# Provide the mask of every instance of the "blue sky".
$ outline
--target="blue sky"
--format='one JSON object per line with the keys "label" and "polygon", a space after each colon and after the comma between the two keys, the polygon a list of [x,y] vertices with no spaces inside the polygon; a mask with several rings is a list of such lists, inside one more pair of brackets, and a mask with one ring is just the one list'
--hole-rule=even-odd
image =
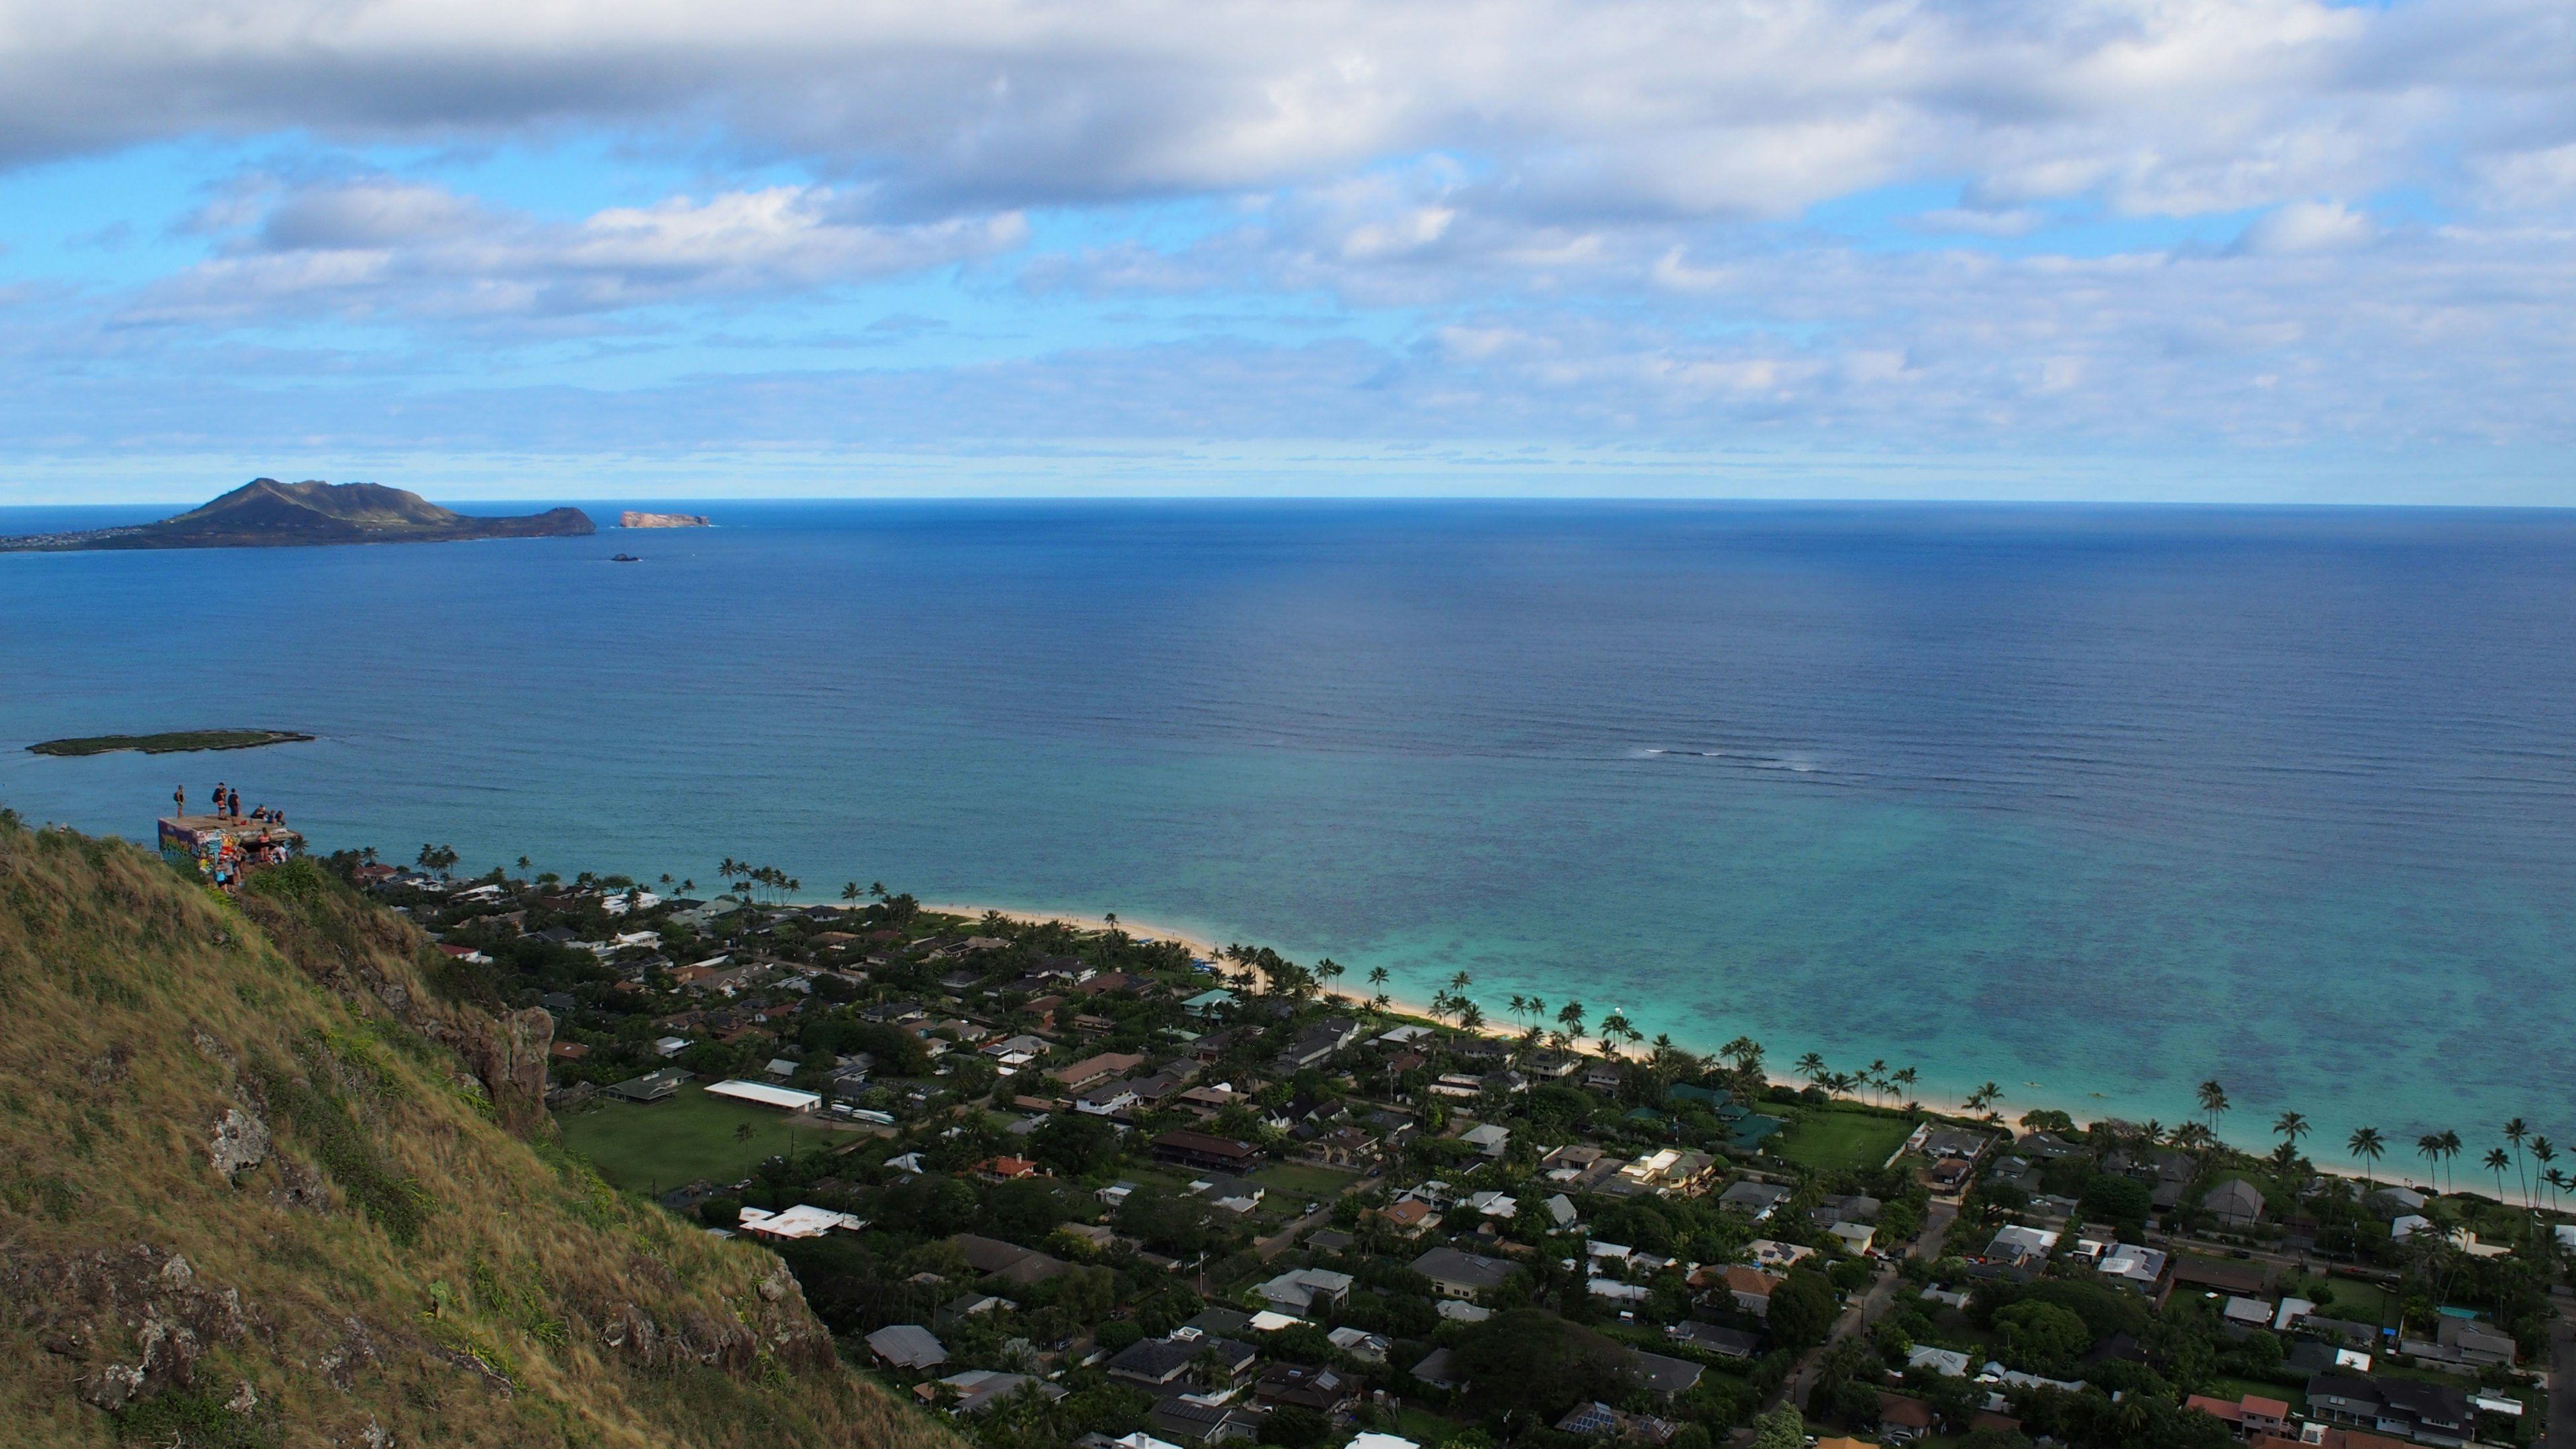
{"label": "blue sky", "polygon": [[257,474],[387,481],[445,497],[1017,493],[1379,493],[2122,498],[2576,504],[2569,443],[2576,437],[2576,23],[2540,0],[2341,6],[2290,0],[1251,3],[670,4],[139,0],[95,12],[0,0],[1,503],[195,500]]}

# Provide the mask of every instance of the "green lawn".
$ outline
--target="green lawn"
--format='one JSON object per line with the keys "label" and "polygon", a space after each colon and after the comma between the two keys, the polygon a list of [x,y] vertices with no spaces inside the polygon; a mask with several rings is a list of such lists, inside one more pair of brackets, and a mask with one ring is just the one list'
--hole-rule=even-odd
{"label": "green lawn", "polygon": [[1322,1200],[1337,1196],[1356,1178],[1357,1174],[1338,1169],[1298,1163],[1275,1163],[1257,1170],[1250,1175],[1251,1180],[1275,1192],[1295,1195],[1308,1199]]}
{"label": "green lawn", "polygon": [[1913,1130],[1911,1118],[1850,1109],[1813,1109],[1768,1144],[1771,1155],[1796,1164],[1822,1170],[1875,1168],[1887,1160]]}
{"label": "green lawn", "polygon": [[[758,1160],[790,1150],[805,1150],[847,1141],[846,1135],[814,1129],[789,1130],[783,1112],[709,1096],[697,1083],[687,1083],[674,1097],[646,1106],[610,1100],[558,1118],[565,1147],[590,1159],[605,1179],[620,1189],[656,1194],[701,1178],[721,1183],[741,1180]],[[754,1135],[748,1143],[736,1139],[736,1129],[748,1124]]]}
{"label": "green lawn", "polygon": [[2212,1377],[2201,1391],[2211,1397],[2231,1401],[2250,1395],[2288,1402],[2293,1414],[2305,1415],[2307,1411],[2306,1393],[2303,1388],[2269,1381],[2219,1375]]}

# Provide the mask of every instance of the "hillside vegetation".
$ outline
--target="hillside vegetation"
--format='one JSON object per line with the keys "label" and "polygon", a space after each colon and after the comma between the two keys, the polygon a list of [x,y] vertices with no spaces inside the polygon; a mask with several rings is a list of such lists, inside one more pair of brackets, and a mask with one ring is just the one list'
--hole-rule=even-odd
{"label": "hillside vegetation", "polygon": [[544,1139],[551,1131],[540,1102],[550,1021],[534,1010],[501,1020],[427,992],[418,932],[304,864],[268,872],[238,904],[213,896],[137,848],[62,832],[30,833],[0,811],[0,1352],[16,1369],[0,1381],[0,1418],[11,1446],[220,1445],[938,1446],[952,1441],[845,1369],[782,1262],[762,1248],[717,1240],[616,1192]]}

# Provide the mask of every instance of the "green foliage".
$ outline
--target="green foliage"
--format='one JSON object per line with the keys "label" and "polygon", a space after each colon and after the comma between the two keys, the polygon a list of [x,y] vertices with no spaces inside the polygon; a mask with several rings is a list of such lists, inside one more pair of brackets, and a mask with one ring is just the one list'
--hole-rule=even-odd
{"label": "green foliage", "polygon": [[1519,1408],[1551,1421],[1580,1401],[1620,1402],[1633,1386],[1635,1374],[1623,1349],[1596,1333],[1538,1309],[1510,1309],[1465,1331],[1453,1347],[1459,1375],[1477,1386],[1479,1399],[1494,1408]]}
{"label": "green foliage", "polygon": [[1756,1420],[1750,1449],[1805,1449],[1805,1424],[1797,1409],[1787,1404]]}
{"label": "green foliage", "polygon": [[211,1393],[172,1391],[127,1407],[110,1416],[118,1438],[123,1443],[153,1446],[157,1449],[270,1449],[278,1443],[278,1431],[272,1417],[264,1411],[234,1412]]}
{"label": "green foliage", "polygon": [[2117,1223],[2142,1223],[2152,1209],[2151,1193],[2146,1185],[2130,1177],[2105,1173],[2092,1175],[2086,1182],[2081,1195],[2081,1209],[2088,1218]]}
{"label": "green foliage", "polygon": [[244,888],[252,893],[297,906],[311,906],[339,893],[342,887],[310,857],[298,857],[283,863],[251,872],[247,877]]}
{"label": "green foliage", "polygon": [[1812,1268],[1800,1264],[1771,1293],[1767,1321],[1774,1339],[1786,1348],[1801,1349],[1823,1342],[1838,1311],[1834,1292],[1827,1278]]}
{"label": "green foliage", "polygon": [[1100,1349],[1113,1354],[1132,1346],[1146,1337],[1145,1330],[1134,1321],[1121,1319],[1100,1324],[1094,1335],[1095,1343]]}
{"label": "green foliage", "polygon": [[263,1063],[251,1068],[272,1108],[282,1114],[308,1142],[326,1173],[399,1245],[408,1246],[418,1241],[433,1201],[416,1180],[396,1176],[386,1168],[340,1095]]}
{"label": "green foliage", "polygon": [[2026,1300],[1996,1311],[1992,1321],[2004,1344],[2003,1357],[2008,1366],[2049,1376],[2061,1376],[2094,1340],[2083,1319],[2067,1308],[2035,1300]]}
{"label": "green foliage", "polygon": [[1116,1129],[1105,1120],[1085,1113],[1056,1113],[1029,1136],[1029,1156],[1047,1169],[1065,1177],[1080,1177],[1109,1169],[1119,1160],[1121,1150]]}
{"label": "green foliage", "polygon": [[1292,1405],[1275,1408],[1263,1418],[1257,1440],[1264,1445],[1281,1446],[1285,1449],[1305,1449],[1321,1440],[1330,1431],[1330,1424],[1319,1411]]}

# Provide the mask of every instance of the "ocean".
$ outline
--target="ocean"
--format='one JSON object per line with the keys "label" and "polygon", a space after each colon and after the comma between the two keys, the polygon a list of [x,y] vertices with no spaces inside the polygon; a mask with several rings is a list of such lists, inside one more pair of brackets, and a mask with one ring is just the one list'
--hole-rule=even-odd
{"label": "ocean", "polygon": [[[2447,1126],[2478,1145],[2509,1115],[2576,1136],[2576,513],[2503,511],[1605,503],[662,503],[716,516],[716,529],[453,545],[0,557],[0,800],[30,818],[147,840],[175,785],[282,805],[321,847],[454,845],[470,872],[508,861],[712,882],[723,857],[777,864],[818,897],[877,881],[917,895],[1153,920],[1391,975],[1397,995],[1423,999],[1461,970],[1492,1019],[1516,993],[1608,1011],[1703,1050],[1747,1032],[1782,1066],[1812,1050],[1836,1068],[1915,1066],[1927,1097],[1998,1082],[2003,1105],[2179,1121],[2210,1077],[2234,1100],[2221,1134],[2260,1148],[2276,1112],[2304,1111],[2321,1158],[2364,1122],[2397,1144]],[[236,725],[312,731],[317,742],[237,754],[52,760],[17,747],[56,736]],[[164,510],[7,509],[9,533],[152,516]]]}

